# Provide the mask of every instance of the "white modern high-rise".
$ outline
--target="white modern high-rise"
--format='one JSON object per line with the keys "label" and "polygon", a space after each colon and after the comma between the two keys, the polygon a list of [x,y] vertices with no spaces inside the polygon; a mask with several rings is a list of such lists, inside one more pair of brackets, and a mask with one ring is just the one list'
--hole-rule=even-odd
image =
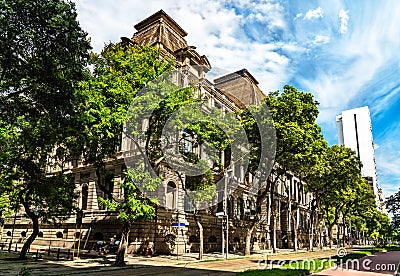
{"label": "white modern high-rise", "polygon": [[359,157],[363,165],[361,171],[362,176],[369,182],[374,193],[375,194],[377,206],[380,211],[384,212],[383,203],[378,189],[376,167],[374,151],[374,147],[370,114],[368,106],[342,111],[342,114],[336,116],[336,119],[338,131],[338,143],[354,150]]}

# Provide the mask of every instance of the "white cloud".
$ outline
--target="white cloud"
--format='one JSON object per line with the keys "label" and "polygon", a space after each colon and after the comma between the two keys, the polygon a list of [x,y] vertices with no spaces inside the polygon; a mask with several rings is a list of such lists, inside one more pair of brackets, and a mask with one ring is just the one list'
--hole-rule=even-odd
{"label": "white cloud", "polygon": [[398,191],[400,187],[400,146],[395,139],[400,135],[400,124],[396,124],[398,125],[393,127],[387,136],[380,140],[380,147],[375,147],[375,154],[377,166],[378,174],[378,182],[379,186],[383,188],[386,197],[393,193]]}
{"label": "white cloud", "polygon": [[[255,23],[262,24],[264,28],[285,30],[284,9],[279,3],[244,1],[209,0],[173,1],[167,3],[161,0],[149,1],[148,5],[144,5],[138,0],[127,1],[117,0],[111,6],[109,0],[75,0],[77,6],[79,19],[83,28],[92,36],[92,44],[95,51],[99,52],[107,41],[118,42],[121,36],[131,37],[135,31],[133,25],[161,9],[167,12],[188,34],[186,38],[188,44],[196,46],[199,54],[207,56],[212,66],[222,68],[232,72],[246,67],[259,81],[261,86],[266,92],[279,89],[289,76],[286,71],[289,63],[288,57],[277,53],[276,49],[287,46],[281,42],[264,44],[260,42],[249,39],[247,34],[242,32],[245,24],[251,29]],[[230,8],[233,3],[238,9]],[[260,35],[266,35],[261,28]],[[292,44],[287,48],[297,48]]]}
{"label": "white cloud", "polygon": [[317,45],[325,44],[330,42],[330,37],[328,36],[321,35],[317,35],[313,41],[312,44]]}
{"label": "white cloud", "polygon": [[[106,41],[116,42],[123,36],[131,37],[135,31],[133,25],[162,8],[189,34],[186,38],[189,45],[197,46],[198,53],[207,56],[214,68],[222,68],[232,72],[246,67],[259,81],[261,86],[265,92],[281,89],[284,84],[290,81],[295,83],[302,90],[313,92],[321,104],[319,122],[329,126],[327,133],[333,133],[335,116],[346,108],[354,108],[348,104],[370,97],[372,92],[364,89],[366,84],[376,82],[377,73],[392,60],[400,64],[399,52],[400,46],[399,26],[396,18],[400,18],[400,6],[394,1],[386,1],[368,5],[363,2],[349,2],[342,10],[338,3],[329,5],[324,2],[324,11],[321,7],[301,13],[301,4],[297,10],[284,1],[252,0],[197,0],[187,1],[179,0],[169,1],[157,0],[147,1],[145,5],[141,0],[72,0],[77,4],[78,20],[92,38],[92,44],[96,52],[100,51]],[[279,35],[267,42],[251,39],[244,26],[249,28],[258,27],[254,32],[255,36],[266,34],[266,30]],[[373,104],[383,110],[393,99],[396,92],[390,92],[386,89],[385,97],[373,96],[380,101]],[[381,167],[386,166],[385,157],[390,149],[384,146],[385,142],[379,141],[381,156],[377,156],[377,165]],[[388,174],[400,175],[400,161],[396,159],[388,164]],[[399,78],[384,75],[383,80],[390,77],[397,82]],[[335,23],[339,19],[340,23],[339,30]],[[348,27],[351,14],[351,28]],[[314,19],[320,19],[316,25]],[[395,135],[392,140],[399,140]],[[365,91],[370,93],[361,95]]]}
{"label": "white cloud", "polygon": [[[366,97],[370,97],[375,91],[365,90],[367,84],[373,84],[377,82],[378,72],[385,66],[396,60],[400,65],[400,59],[398,55],[398,49],[400,49],[400,36],[398,36],[399,28],[394,18],[400,17],[400,6],[392,6],[388,1],[387,5],[378,5],[383,12],[374,13],[378,7],[371,7],[367,10],[356,14],[352,11],[352,30],[345,36],[336,37],[332,32],[330,42],[319,46],[320,50],[311,53],[316,56],[312,61],[315,68],[314,75],[305,79],[300,76],[296,77],[297,81],[307,90],[315,93],[318,100],[321,104],[320,122],[331,121],[335,114],[339,113],[346,108],[353,108],[358,106],[349,106],[350,103],[355,104],[361,103],[365,104]],[[374,102],[374,106],[379,106],[379,110],[385,110],[385,106],[389,105],[391,100],[396,95],[394,91],[390,93],[384,89],[380,89],[380,93],[386,93],[384,97],[380,97],[378,102]],[[383,85],[390,81],[397,81],[398,77],[383,75],[381,80]],[[374,15],[374,20],[369,19]],[[373,96],[378,100],[378,95]]]}
{"label": "white cloud", "polygon": [[387,156],[386,152],[382,152],[385,154],[377,154],[376,159],[377,163],[379,163],[380,167],[384,167],[385,169],[385,174],[387,174],[400,175],[400,157],[399,153],[395,151],[393,155],[391,156]]}
{"label": "white cloud", "polygon": [[[118,41],[121,36],[131,37],[135,31],[133,25],[160,9],[164,9],[189,34],[186,38],[189,44],[197,46],[197,51],[208,56],[212,66],[233,71],[245,67],[260,81],[260,85],[266,92],[278,89],[289,80],[293,78],[293,72],[297,72],[296,80],[299,84],[304,85],[303,89],[314,92],[321,103],[321,117],[331,121],[332,113],[339,113],[358,92],[363,85],[372,79],[376,71],[394,54],[392,49],[399,49],[398,22],[388,19],[400,17],[399,7],[388,4],[382,8],[385,12],[375,14],[375,20],[370,20],[370,13],[360,16],[352,12],[352,20],[355,29],[347,36],[343,36],[341,40],[337,40],[332,33],[323,32],[324,35],[317,35],[323,30],[303,29],[294,30],[289,28],[285,18],[287,12],[281,4],[268,1],[232,0],[215,0],[171,1],[153,0],[144,5],[138,0],[115,0],[112,5],[108,0],[75,0],[78,10],[78,17],[83,27],[92,37],[92,42],[95,51],[100,51],[106,41]],[[282,41],[278,40],[267,44],[251,40],[243,30],[243,24],[253,25],[255,21],[265,23],[262,28],[276,28],[287,34],[294,32],[305,33],[309,31],[312,35],[298,37],[298,40]],[[316,55],[315,59],[324,60],[324,65],[317,68],[314,75],[305,80],[301,78],[301,72],[292,65],[294,59],[308,54]],[[324,14],[323,8],[319,7],[306,13],[304,19],[322,18]],[[339,13],[341,20],[341,30],[345,30],[349,19],[348,12],[342,9]],[[316,47],[324,52],[311,53],[309,47]],[[303,13],[297,13],[293,18],[303,17]],[[369,12],[374,12],[376,8],[371,7]]]}
{"label": "white cloud", "polygon": [[251,1],[245,0],[247,1],[241,0],[220,0],[221,3],[227,3],[230,5],[234,5],[239,13],[243,10],[246,15],[244,19],[257,19],[258,21],[268,23],[269,26],[284,28],[286,24],[284,17],[284,9],[282,5],[278,2],[274,3],[271,1]]}
{"label": "white cloud", "polygon": [[322,18],[323,16],[323,11],[321,7],[318,7],[318,8],[314,10],[310,10],[305,14],[304,19],[310,20],[313,19]]}
{"label": "white cloud", "polygon": [[340,23],[340,27],[339,32],[342,34],[346,33],[348,30],[348,24],[349,18],[348,11],[346,11],[342,9],[341,11],[340,9],[339,15]]}
{"label": "white cloud", "polygon": [[296,13],[296,17],[295,15],[294,20],[296,20],[302,17],[304,15],[302,13],[298,13],[297,15]]}

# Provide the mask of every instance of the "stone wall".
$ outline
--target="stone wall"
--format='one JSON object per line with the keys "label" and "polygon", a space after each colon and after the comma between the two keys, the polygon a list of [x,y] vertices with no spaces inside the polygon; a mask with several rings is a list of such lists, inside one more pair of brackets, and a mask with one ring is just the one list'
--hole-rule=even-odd
{"label": "stone wall", "polygon": [[[177,250],[179,254],[199,251],[199,230],[192,213],[180,213],[158,208],[156,219],[148,221],[139,221],[133,224],[130,232],[128,253],[145,254],[147,248],[151,248],[152,252],[159,254],[176,254]],[[40,225],[40,236],[34,241],[34,245],[68,248],[77,248],[79,243],[80,248],[87,250],[91,249],[94,243],[101,239],[108,243],[113,235],[118,235],[121,226],[115,214],[105,211],[85,212],[81,228],[76,228],[75,219],[70,219],[57,226],[45,224]],[[222,219],[211,215],[202,214],[199,219],[204,228],[204,252],[221,252],[222,232]],[[244,250],[246,233],[245,222],[230,221],[229,230],[229,236],[230,250],[237,251]],[[31,225],[26,218],[17,216],[13,238],[13,242],[23,243],[32,232]],[[256,230],[253,236],[254,249],[268,249],[268,236],[265,230]],[[10,242],[13,225],[12,218],[5,225],[1,242],[6,244]],[[179,216],[179,222],[186,226],[174,227],[173,223],[177,223],[177,216]],[[280,234],[278,230],[278,247]]]}

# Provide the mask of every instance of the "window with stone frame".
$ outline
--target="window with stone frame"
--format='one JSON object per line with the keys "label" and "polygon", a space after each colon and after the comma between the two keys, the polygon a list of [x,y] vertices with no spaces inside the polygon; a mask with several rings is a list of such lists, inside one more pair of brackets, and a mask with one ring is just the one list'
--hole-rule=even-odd
{"label": "window with stone frame", "polygon": [[189,155],[193,153],[193,135],[188,130],[184,130],[182,133],[182,136],[180,140],[180,152],[184,155]]}
{"label": "window with stone frame", "polygon": [[243,220],[244,212],[244,202],[242,198],[237,198],[237,209],[236,216],[237,220]]}
{"label": "window with stone frame", "polygon": [[87,210],[88,206],[88,183],[87,185],[86,183],[82,185],[81,192],[81,210]]}
{"label": "window with stone frame", "polygon": [[227,206],[228,218],[232,219],[233,217],[233,210],[234,205],[232,196],[229,196],[227,202]]}
{"label": "window with stone frame", "polygon": [[[106,191],[110,192],[112,195],[114,188],[114,174],[106,174],[108,175],[104,176],[102,183]],[[104,192],[102,192],[102,197],[105,199],[112,199],[112,196],[111,196]],[[105,210],[106,208],[107,207],[103,204],[99,204],[99,209],[101,210]]]}
{"label": "window with stone frame", "polygon": [[168,182],[166,190],[166,207],[169,209],[174,210],[177,208],[176,203],[176,185],[174,182],[170,181],[171,182]]}

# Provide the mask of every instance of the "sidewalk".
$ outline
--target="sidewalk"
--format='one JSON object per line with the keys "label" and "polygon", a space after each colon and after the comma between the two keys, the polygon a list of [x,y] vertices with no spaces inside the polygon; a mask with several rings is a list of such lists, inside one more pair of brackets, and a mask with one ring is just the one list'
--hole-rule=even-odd
{"label": "sidewalk", "polygon": [[[120,275],[125,275],[124,270],[128,275],[128,269],[135,269],[138,273],[140,268],[147,269],[146,273],[157,275],[151,272],[150,268],[160,271],[168,269],[179,268],[213,271],[228,272],[232,272],[231,274],[249,269],[258,269],[259,263],[267,260],[299,260],[311,258],[317,258],[328,257],[336,254],[336,249],[331,250],[327,249],[311,252],[302,251],[295,253],[291,250],[279,250],[278,253],[273,254],[269,251],[260,252],[249,257],[245,257],[241,254],[229,254],[229,260],[224,260],[221,253],[205,253],[202,261],[198,261],[198,253],[193,253],[183,254],[177,257],[176,255],[163,255],[150,257],[130,255],[126,256],[127,266],[123,268],[111,267],[116,255],[98,256],[96,252],[87,253],[86,251],[80,252],[80,259],[71,260],[66,258],[67,249],[60,250],[59,260],[57,260],[57,248],[52,248],[48,257],[47,247],[32,247],[28,260],[21,261],[17,260],[10,260],[10,258],[18,258],[18,252],[0,251],[0,275],[17,275],[24,269],[29,269],[32,275],[65,275],[94,274],[110,273],[120,271]],[[37,249],[41,258],[35,259]]]}

